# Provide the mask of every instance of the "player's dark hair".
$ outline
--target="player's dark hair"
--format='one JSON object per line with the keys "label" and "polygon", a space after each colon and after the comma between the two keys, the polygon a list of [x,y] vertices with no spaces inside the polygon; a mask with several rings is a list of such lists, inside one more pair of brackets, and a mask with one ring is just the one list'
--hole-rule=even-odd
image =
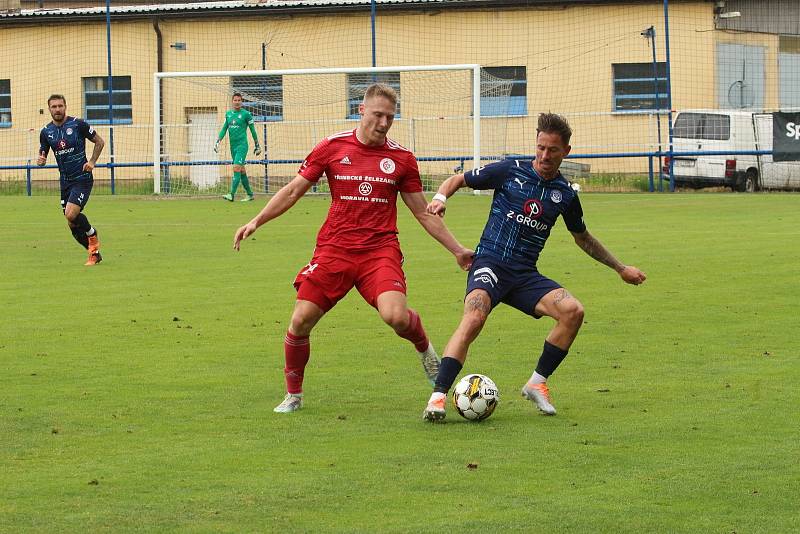
{"label": "player's dark hair", "polygon": [[243,98],[242,94],[239,92],[234,92],[232,96],[232,98],[237,96],[241,98]]}
{"label": "player's dark hair", "polygon": [[60,94],[53,94],[48,98],[47,103],[49,107],[50,102],[54,100],[62,100],[66,106],[66,100],[64,96]]}
{"label": "player's dark hair", "polygon": [[572,132],[571,128],[565,118],[557,114],[551,113],[543,113],[538,116],[537,131],[537,137],[540,132],[559,134],[565,145],[569,145]]}
{"label": "player's dark hair", "polygon": [[398,96],[396,91],[388,85],[380,83],[374,83],[366,89],[364,97],[364,102],[369,99],[375,96],[381,96],[385,98],[395,105],[397,104]]}

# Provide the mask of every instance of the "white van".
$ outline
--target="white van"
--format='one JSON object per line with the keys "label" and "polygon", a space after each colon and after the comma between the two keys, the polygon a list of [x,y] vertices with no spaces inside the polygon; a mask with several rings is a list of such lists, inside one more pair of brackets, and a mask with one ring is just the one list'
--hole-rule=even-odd
{"label": "white van", "polygon": [[[762,189],[774,189],[783,190],[800,189],[800,162],[773,162],[772,155],[704,155],[700,156],[674,156],[673,171],[676,186],[696,188],[722,186],[738,191],[756,191]],[[688,110],[677,113],[673,125],[673,151],[678,152],[712,151],[716,152],[763,151],[772,151],[772,115],[768,113],[757,113],[735,110]],[[669,179],[669,158],[665,158],[663,177]]]}

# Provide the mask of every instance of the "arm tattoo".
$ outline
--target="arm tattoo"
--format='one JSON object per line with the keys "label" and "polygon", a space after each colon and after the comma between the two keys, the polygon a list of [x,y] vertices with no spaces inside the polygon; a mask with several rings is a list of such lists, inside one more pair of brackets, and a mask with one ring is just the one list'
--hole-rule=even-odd
{"label": "arm tattoo", "polygon": [[599,262],[610,267],[616,271],[618,271],[622,268],[622,264],[593,236],[588,231],[578,239],[576,241],[579,247],[590,256]]}

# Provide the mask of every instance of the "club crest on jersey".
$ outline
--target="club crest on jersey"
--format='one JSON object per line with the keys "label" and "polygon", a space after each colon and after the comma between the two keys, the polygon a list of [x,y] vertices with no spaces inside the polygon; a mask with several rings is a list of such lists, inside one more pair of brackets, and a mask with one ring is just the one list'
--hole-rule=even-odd
{"label": "club crest on jersey", "polygon": [[363,196],[368,196],[372,191],[372,186],[370,183],[366,182],[361,182],[363,183],[359,184],[359,189],[358,187],[359,193]]}
{"label": "club crest on jersey", "polygon": [[559,190],[555,190],[551,192],[551,200],[555,203],[560,203],[562,199],[562,194]]}
{"label": "club crest on jersey", "polygon": [[73,131],[74,130],[70,127],[66,129],[66,134],[68,135],[72,135]]}
{"label": "club crest on jersey", "polygon": [[539,217],[543,213],[541,201],[537,199],[528,199],[525,203],[523,207],[524,214],[528,217],[535,219]]}
{"label": "club crest on jersey", "polygon": [[396,167],[395,163],[392,159],[388,158],[383,158],[380,162],[379,166],[382,171],[388,174],[394,173]]}

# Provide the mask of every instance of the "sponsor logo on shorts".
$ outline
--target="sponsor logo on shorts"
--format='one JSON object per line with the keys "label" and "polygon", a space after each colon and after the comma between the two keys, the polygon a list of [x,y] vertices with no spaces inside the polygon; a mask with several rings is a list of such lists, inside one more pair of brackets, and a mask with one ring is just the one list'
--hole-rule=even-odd
{"label": "sponsor logo on shorts", "polygon": [[317,268],[318,264],[316,263],[309,263],[306,267],[301,273],[303,275],[308,275],[312,274],[315,269]]}
{"label": "sponsor logo on shorts", "polygon": [[478,269],[473,273],[474,277],[473,281],[479,282],[493,287],[497,284],[498,278],[490,267],[483,267]]}
{"label": "sponsor logo on shorts", "polygon": [[388,174],[390,174],[394,172],[396,168],[395,162],[389,158],[383,158],[380,162],[379,166],[382,171]]}

